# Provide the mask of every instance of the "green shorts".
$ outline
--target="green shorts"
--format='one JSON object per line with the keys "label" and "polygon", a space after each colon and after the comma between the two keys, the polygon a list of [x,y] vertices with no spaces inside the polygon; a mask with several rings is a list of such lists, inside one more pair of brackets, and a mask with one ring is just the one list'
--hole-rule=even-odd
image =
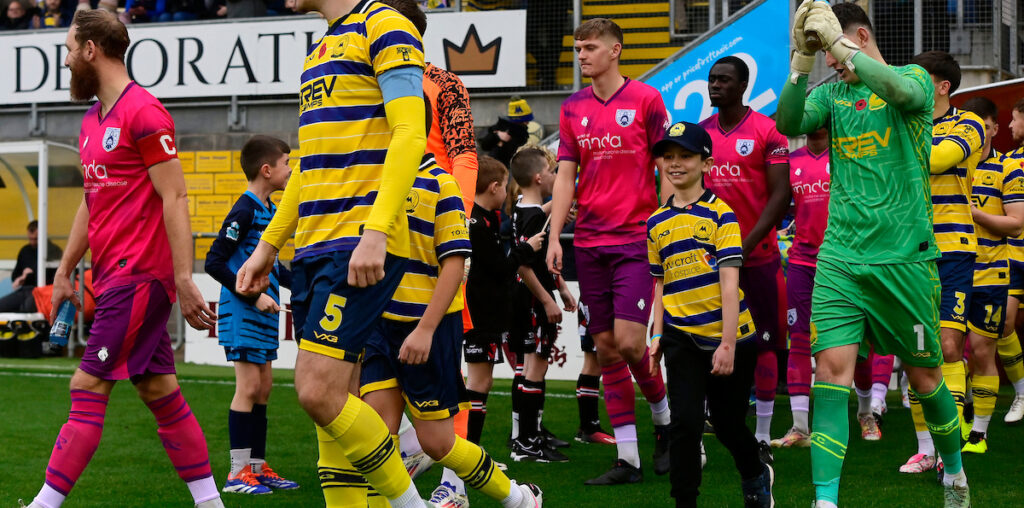
{"label": "green shorts", "polygon": [[933,367],[941,365],[943,360],[939,335],[939,308],[941,297],[941,285],[935,261],[879,265],[856,264],[819,258],[814,283],[810,329],[812,354],[825,349],[852,344],[860,344],[862,356],[866,356],[870,345],[874,345],[875,353],[882,355],[894,354],[907,364],[919,367]]}

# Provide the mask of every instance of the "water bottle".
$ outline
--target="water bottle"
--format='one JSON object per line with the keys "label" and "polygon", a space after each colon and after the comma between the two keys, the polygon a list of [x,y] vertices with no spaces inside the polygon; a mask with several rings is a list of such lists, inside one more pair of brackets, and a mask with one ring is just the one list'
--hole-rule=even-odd
{"label": "water bottle", "polygon": [[59,346],[67,346],[72,324],[74,322],[76,310],[70,298],[60,305],[56,319],[50,331],[49,340],[52,344]]}

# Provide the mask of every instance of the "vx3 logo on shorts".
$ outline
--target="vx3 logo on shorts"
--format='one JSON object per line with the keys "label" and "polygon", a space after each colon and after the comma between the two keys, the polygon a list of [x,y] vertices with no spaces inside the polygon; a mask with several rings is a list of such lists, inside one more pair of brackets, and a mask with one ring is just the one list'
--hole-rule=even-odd
{"label": "vx3 logo on shorts", "polygon": [[338,342],[338,338],[337,336],[325,333],[321,333],[317,331],[314,331],[315,338],[320,341],[328,342],[333,344]]}
{"label": "vx3 logo on shorts", "polygon": [[439,402],[436,400],[430,400],[428,401],[415,401],[416,406],[420,409],[429,408],[435,408],[439,407]]}

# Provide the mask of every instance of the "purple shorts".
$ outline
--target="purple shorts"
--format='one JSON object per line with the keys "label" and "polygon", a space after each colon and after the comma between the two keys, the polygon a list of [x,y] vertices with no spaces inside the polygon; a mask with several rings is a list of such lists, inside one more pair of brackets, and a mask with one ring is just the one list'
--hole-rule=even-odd
{"label": "purple shorts", "polygon": [[173,353],[167,329],[171,306],[168,296],[160,282],[154,280],[145,282],[110,288],[97,297],[95,317],[79,368],[92,375],[105,380],[115,380],[131,379],[134,383],[145,374],[175,374]]}
{"label": "purple shorts", "polygon": [[742,290],[756,329],[756,340],[759,350],[786,350],[786,286],[780,259],[775,260],[761,265],[750,267],[745,266],[740,269],[739,286]]}
{"label": "purple shorts", "polygon": [[804,341],[809,340],[809,322],[811,310],[811,298],[816,268],[812,266],[790,263],[787,269],[787,300],[789,307],[787,314],[787,322],[791,337],[800,336]]}
{"label": "purple shorts", "polygon": [[580,290],[580,301],[589,308],[590,318],[587,330],[591,335],[613,330],[615,318],[647,325],[649,320],[654,290],[654,279],[651,275],[648,261],[646,239],[638,242],[622,245],[575,248],[575,252]]}

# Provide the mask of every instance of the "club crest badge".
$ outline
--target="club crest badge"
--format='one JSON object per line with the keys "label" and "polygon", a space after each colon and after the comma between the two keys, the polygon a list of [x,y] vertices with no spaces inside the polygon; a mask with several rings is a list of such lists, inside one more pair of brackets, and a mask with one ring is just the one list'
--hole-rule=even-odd
{"label": "club crest badge", "polygon": [[106,152],[111,152],[118,146],[121,129],[117,127],[108,127],[105,132],[102,143],[103,147]]}
{"label": "club crest badge", "polygon": [[635,109],[618,109],[616,112],[616,122],[622,127],[627,127],[631,125],[635,119],[636,111]]}
{"label": "club crest badge", "polygon": [[751,139],[739,139],[736,143],[735,147],[738,154],[744,157],[750,155],[753,151],[755,142]]}

